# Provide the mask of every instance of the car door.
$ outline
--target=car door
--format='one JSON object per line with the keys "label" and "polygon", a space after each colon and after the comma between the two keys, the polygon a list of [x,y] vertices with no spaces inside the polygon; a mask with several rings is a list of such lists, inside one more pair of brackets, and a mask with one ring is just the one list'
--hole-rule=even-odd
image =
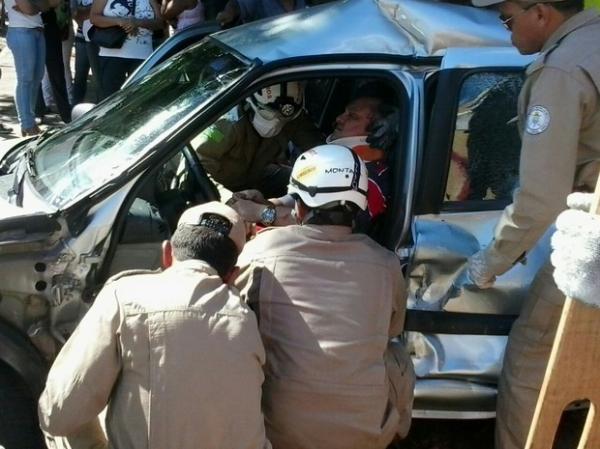
{"label": "car door", "polygon": [[411,316],[419,318],[418,310],[437,311],[433,314],[424,313],[420,324],[426,324],[426,332],[409,332],[408,337],[418,378],[415,406],[416,416],[484,418],[494,416],[497,378],[500,372],[507,334],[514,316],[518,314],[528,287],[548,252],[547,239],[543,239],[527,256],[526,260],[498,278],[493,288],[486,290],[467,288],[458,290],[453,287],[466,265],[468,257],[492,241],[495,226],[505,206],[511,202],[512,193],[518,182],[520,139],[517,127],[517,98],[524,79],[524,67],[532,58],[519,55],[514,49],[452,49],[444,56],[441,70],[429,78],[425,89],[431,109],[418,181],[412,228],[412,243],[407,273],[410,306],[408,328],[418,328]]}

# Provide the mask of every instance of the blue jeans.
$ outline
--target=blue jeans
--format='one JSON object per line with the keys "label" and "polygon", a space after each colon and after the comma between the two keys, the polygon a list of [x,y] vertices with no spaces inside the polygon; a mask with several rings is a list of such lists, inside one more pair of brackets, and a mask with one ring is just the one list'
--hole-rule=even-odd
{"label": "blue jeans", "polygon": [[15,100],[19,121],[22,129],[28,129],[35,126],[35,116],[34,111],[40,84],[44,74],[45,54],[45,43],[43,29],[39,29],[15,27],[9,27],[7,31],[7,44],[13,55],[17,79],[15,95]]}

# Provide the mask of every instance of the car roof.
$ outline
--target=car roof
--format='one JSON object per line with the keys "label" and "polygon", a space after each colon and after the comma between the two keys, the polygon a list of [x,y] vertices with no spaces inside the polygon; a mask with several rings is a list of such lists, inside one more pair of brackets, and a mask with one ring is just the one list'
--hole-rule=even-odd
{"label": "car roof", "polygon": [[511,47],[510,34],[502,25],[495,11],[428,0],[344,0],[310,8],[280,16],[251,23],[214,34],[213,37],[250,59],[258,59],[266,63],[290,58],[320,55],[351,54],[388,54],[418,57],[443,56],[447,48],[458,47]]}

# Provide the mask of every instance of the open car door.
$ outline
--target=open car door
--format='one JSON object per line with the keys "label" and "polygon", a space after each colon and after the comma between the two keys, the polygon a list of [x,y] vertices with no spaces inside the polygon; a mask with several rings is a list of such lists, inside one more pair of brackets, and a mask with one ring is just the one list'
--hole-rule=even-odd
{"label": "open car door", "polygon": [[412,229],[412,245],[407,274],[409,287],[408,340],[418,378],[414,410],[414,417],[453,418],[486,418],[495,416],[496,384],[501,368],[508,331],[520,308],[532,280],[548,252],[547,238],[528,254],[526,264],[519,264],[498,279],[493,288],[482,290],[471,288],[458,290],[452,286],[465,268],[468,257],[487,245],[492,239],[495,226],[504,208],[512,199],[512,192],[518,183],[520,142],[517,126],[517,98],[524,79],[524,68],[532,58],[519,55],[516,50],[505,48],[494,49],[449,49],[437,75],[429,79],[425,89],[431,109],[417,188]]}

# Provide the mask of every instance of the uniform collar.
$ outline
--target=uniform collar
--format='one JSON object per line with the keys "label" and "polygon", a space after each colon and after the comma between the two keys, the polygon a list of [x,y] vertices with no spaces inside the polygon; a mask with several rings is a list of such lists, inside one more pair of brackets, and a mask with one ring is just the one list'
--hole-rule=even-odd
{"label": "uniform collar", "polygon": [[580,28],[592,21],[599,18],[600,14],[596,10],[592,8],[580,12],[569,18],[561,25],[555,31],[545,43],[542,49],[542,53],[545,55],[551,52],[567,35]]}
{"label": "uniform collar", "polygon": [[348,236],[352,234],[352,228],[347,226],[331,225],[324,225],[307,224],[303,225],[299,225],[302,229],[309,233],[313,238],[320,240],[337,240],[344,239]]}
{"label": "uniform collar", "polygon": [[218,276],[217,272],[214,268],[204,261],[200,260],[192,259],[181,261],[177,261],[169,268],[171,269],[179,271],[183,270],[184,271],[190,270],[193,271],[205,273],[210,276]]}

